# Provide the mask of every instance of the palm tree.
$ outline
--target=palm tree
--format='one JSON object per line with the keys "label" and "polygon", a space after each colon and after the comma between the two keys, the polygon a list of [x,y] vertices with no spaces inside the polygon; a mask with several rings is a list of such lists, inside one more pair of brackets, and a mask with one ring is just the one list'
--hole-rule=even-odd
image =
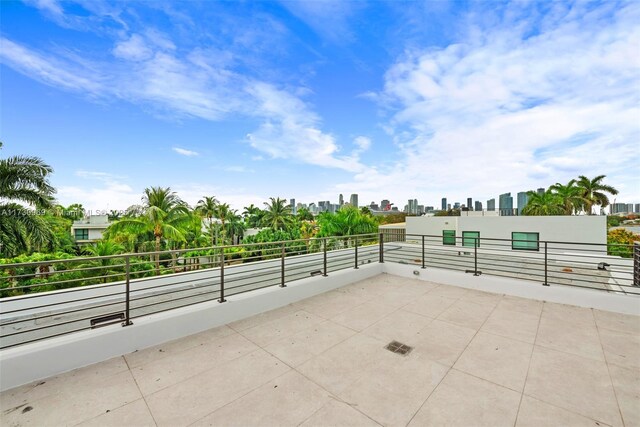
{"label": "palm tree", "polygon": [[[213,196],[204,196],[203,199],[199,200],[196,206],[195,210],[203,217],[207,218],[209,223],[209,229],[213,228],[213,218],[215,215],[216,207],[218,203],[217,199]],[[211,232],[211,242],[212,246],[215,246],[215,234]]]}
{"label": "palm tree", "polygon": [[270,203],[265,202],[266,210],[262,222],[265,225],[275,230],[285,229],[292,219],[292,215],[290,206],[286,205],[286,200],[284,199],[270,197]]}
{"label": "palm tree", "polygon": [[50,185],[48,177],[54,170],[38,157],[28,156],[12,156],[5,159],[0,159],[0,253],[7,256],[14,256],[22,252],[26,252],[35,247],[41,248],[52,244],[55,240],[55,236],[49,226],[41,215],[30,215],[24,205],[39,209],[53,208],[53,196],[55,189]]}
{"label": "palm tree", "polygon": [[226,219],[227,223],[225,229],[226,234],[229,235],[232,244],[235,243],[235,237],[242,237],[245,229],[245,225],[242,220],[242,216],[238,215],[236,210],[232,210]]}
{"label": "palm tree", "polygon": [[557,183],[549,187],[553,194],[560,198],[563,202],[566,215],[570,215],[579,209],[582,204],[582,200],[580,196],[580,189],[576,185],[576,180],[572,179],[565,185]]}
{"label": "palm tree", "polygon": [[264,215],[264,211],[252,204],[244,208],[242,215],[248,227],[255,228],[259,227],[261,219]]}
{"label": "palm tree", "polygon": [[550,190],[547,190],[543,193],[538,193],[535,191],[527,191],[528,201],[527,205],[523,208],[522,213],[524,215],[538,216],[547,215],[562,215],[566,212],[563,200]]}
{"label": "palm tree", "polygon": [[618,190],[611,186],[602,183],[602,181],[607,175],[600,175],[590,180],[585,176],[582,175],[578,177],[577,186],[586,212],[589,216],[593,214],[592,209],[594,205],[599,206],[603,208],[609,205],[609,199],[605,193],[608,193],[612,195],[618,195]]}
{"label": "palm tree", "polygon": [[299,208],[297,212],[296,216],[299,221],[313,221],[314,217],[310,210],[307,208]]}
{"label": "palm tree", "polygon": [[343,206],[336,214],[321,214],[318,219],[318,223],[320,228],[319,235],[323,237],[334,236],[347,236],[372,233],[376,232],[378,227],[375,219],[371,216],[364,213],[356,207],[350,206]]}
{"label": "palm tree", "polygon": [[220,239],[223,245],[225,244],[226,234],[226,230],[225,225],[229,218],[230,217],[235,214],[235,210],[234,212],[227,203],[222,203],[224,204],[217,203],[214,212],[214,217],[220,220],[221,225],[220,230],[220,235],[221,233]]}
{"label": "palm tree", "polygon": [[[145,209],[143,215],[138,217],[124,218],[110,225],[107,230],[111,233],[126,232],[132,232],[136,234],[152,232],[155,240],[155,252],[160,252],[161,244],[163,238],[171,239],[179,241],[186,241],[181,228],[187,225],[190,220],[186,204],[169,188],[153,187],[144,189],[144,195],[142,199]],[[160,274],[160,254],[156,253],[155,257],[156,273]]]}
{"label": "palm tree", "polygon": [[[97,257],[103,257],[120,254],[125,252],[125,248],[121,245],[108,240],[101,240],[92,245],[87,246],[82,250],[89,255]],[[121,262],[121,259],[113,258],[102,258],[91,263],[86,266],[98,266],[103,268],[97,270],[99,275],[106,276],[112,272],[107,268],[117,262]],[[109,277],[103,277],[103,283],[107,283]],[[79,266],[84,268],[84,265]]]}

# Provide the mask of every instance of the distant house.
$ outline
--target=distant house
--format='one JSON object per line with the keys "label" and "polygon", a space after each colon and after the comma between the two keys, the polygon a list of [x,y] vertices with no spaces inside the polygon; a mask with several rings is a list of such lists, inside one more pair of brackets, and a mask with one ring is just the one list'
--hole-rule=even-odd
{"label": "distant house", "polygon": [[74,221],[71,227],[71,234],[78,245],[93,243],[101,239],[104,231],[109,227],[110,223],[107,215],[92,215],[81,220]]}

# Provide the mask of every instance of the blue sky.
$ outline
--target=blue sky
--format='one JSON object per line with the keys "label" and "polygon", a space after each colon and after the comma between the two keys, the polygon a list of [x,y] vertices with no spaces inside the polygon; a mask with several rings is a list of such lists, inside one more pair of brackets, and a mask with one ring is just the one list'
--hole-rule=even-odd
{"label": "blue sky", "polygon": [[56,169],[52,179],[62,204],[78,202],[93,210],[119,209],[138,202],[144,187],[170,186],[192,205],[204,195],[213,195],[239,209],[251,203],[258,205],[272,195],[300,201],[337,200],[337,194],[359,193],[361,204],[388,198],[401,207],[412,197],[422,204],[439,206],[440,197],[465,203],[467,197],[481,200],[566,181],[578,175],[607,174],[607,182],[621,190],[617,201],[640,202],[640,25],[640,2],[404,2],[400,1],[228,2],[125,2],[32,0],[24,2],[0,1],[1,138],[5,145],[1,155],[28,154],[41,156]]}

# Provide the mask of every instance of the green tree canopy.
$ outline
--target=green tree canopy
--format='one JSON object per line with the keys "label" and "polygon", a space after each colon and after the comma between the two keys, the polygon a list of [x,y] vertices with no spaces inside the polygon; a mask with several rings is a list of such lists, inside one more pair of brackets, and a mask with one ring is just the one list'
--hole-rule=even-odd
{"label": "green tree canopy", "polygon": [[262,220],[262,225],[269,227],[275,230],[279,230],[286,229],[292,219],[291,207],[287,205],[285,199],[271,197],[269,203],[265,202],[266,211]]}
{"label": "green tree canopy", "polygon": [[618,194],[618,190],[613,187],[602,182],[606,175],[599,175],[592,179],[590,179],[583,175],[578,177],[577,185],[584,209],[588,215],[593,215],[593,206],[599,206],[603,208],[609,205],[609,200],[607,194],[616,195]]}
{"label": "green tree canopy", "polygon": [[37,211],[26,209],[24,205],[37,209],[45,209],[53,207],[53,196],[55,189],[49,184],[49,176],[54,170],[40,158],[31,156],[12,156],[0,160],[0,253],[4,256],[13,256],[33,250],[50,247],[55,238],[49,226]]}

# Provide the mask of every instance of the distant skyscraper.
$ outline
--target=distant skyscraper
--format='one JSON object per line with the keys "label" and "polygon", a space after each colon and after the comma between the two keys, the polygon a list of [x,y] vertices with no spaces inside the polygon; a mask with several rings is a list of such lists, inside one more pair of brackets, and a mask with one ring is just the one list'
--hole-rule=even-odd
{"label": "distant skyscraper", "polygon": [[495,199],[496,198],[487,200],[487,210],[490,211],[495,211]]}
{"label": "distant skyscraper", "polygon": [[381,200],[380,209],[384,211],[390,209],[390,201],[386,199]]}
{"label": "distant skyscraper", "polygon": [[473,210],[472,198],[467,198],[467,202],[466,206],[469,210]]}
{"label": "distant skyscraper", "polygon": [[505,193],[499,196],[499,207],[500,215],[510,216],[513,215],[513,198],[510,193]]}
{"label": "distant skyscraper", "polygon": [[352,194],[351,193],[350,200],[350,204],[353,206],[358,207],[358,194],[354,194],[356,193]]}
{"label": "distant skyscraper", "polygon": [[291,198],[290,201],[290,206],[292,214],[294,214],[294,216],[297,212],[297,208],[295,198]]}
{"label": "distant skyscraper", "polygon": [[343,194],[339,194],[339,205],[341,208],[344,204],[344,199]]}
{"label": "distant skyscraper", "polygon": [[426,212],[434,212],[434,207],[432,206],[426,206],[425,209]]}
{"label": "distant skyscraper", "polygon": [[418,213],[418,208],[417,210],[418,203],[417,199],[409,199],[408,202],[407,209],[407,213],[411,215],[417,215]]}
{"label": "distant skyscraper", "polygon": [[442,210],[447,210],[447,198],[445,197],[446,198],[442,198],[441,209]]}
{"label": "distant skyscraper", "polygon": [[482,211],[483,207],[482,208],[482,203],[479,201],[475,201],[474,211]]}
{"label": "distant skyscraper", "polygon": [[453,207],[455,208],[453,209],[458,209],[460,208],[460,204],[459,202],[455,202]]}
{"label": "distant skyscraper", "polygon": [[527,205],[528,201],[528,196],[527,192],[519,192],[517,195],[517,205],[518,215],[521,215],[522,213],[523,208]]}
{"label": "distant skyscraper", "polygon": [[425,206],[423,205],[418,205],[417,208],[417,214],[420,215],[424,214],[425,212]]}
{"label": "distant skyscraper", "polygon": [[634,212],[636,213],[640,213],[640,203],[636,203],[635,206]]}
{"label": "distant skyscraper", "polygon": [[547,191],[546,190],[545,188],[538,188],[537,191],[537,193],[542,195],[543,194]]}

